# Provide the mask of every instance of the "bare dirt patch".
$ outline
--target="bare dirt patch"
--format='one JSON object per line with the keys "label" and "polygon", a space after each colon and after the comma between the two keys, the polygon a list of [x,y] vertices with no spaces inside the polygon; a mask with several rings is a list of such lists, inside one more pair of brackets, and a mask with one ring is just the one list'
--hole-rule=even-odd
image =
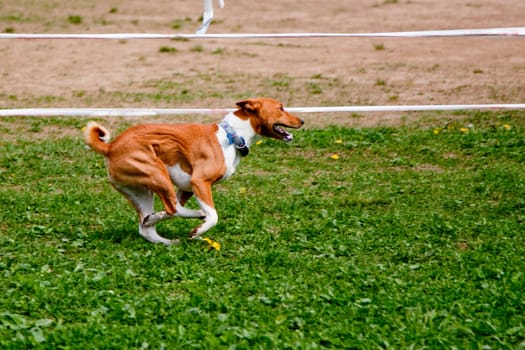
{"label": "bare dirt patch", "polygon": [[[239,40],[206,40],[184,41],[142,40],[114,41],[90,40],[34,41],[0,40],[0,108],[53,107],[232,107],[236,100],[249,96],[264,95],[280,99],[288,106],[406,104],[516,103],[525,101],[525,51],[522,38],[478,38],[372,39]],[[502,27],[520,26],[525,12],[525,2],[518,0],[501,1],[484,0],[473,3],[453,0],[439,1],[301,1],[268,0],[263,2],[227,1],[225,9],[216,9],[216,22],[210,26],[210,33],[321,32],[370,32]],[[115,0],[110,3],[92,0],[74,0],[66,2],[21,0],[16,2],[0,1],[0,31],[62,33],[140,32],[153,33],[193,32],[198,28],[202,5],[201,1],[160,1]],[[357,125],[393,124],[406,122],[407,118],[395,113],[381,113],[357,118],[349,114],[325,115],[304,115],[310,125],[338,124]]]}

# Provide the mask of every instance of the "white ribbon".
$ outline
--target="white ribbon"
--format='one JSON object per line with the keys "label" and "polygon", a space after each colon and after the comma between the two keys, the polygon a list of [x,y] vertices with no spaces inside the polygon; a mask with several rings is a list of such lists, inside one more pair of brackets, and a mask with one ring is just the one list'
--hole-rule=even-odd
{"label": "white ribbon", "polygon": [[409,38],[436,37],[525,37],[525,27],[514,27],[508,28],[468,29],[397,32],[361,33],[267,33],[227,34],[202,34],[200,28],[197,34],[173,34],[151,33],[122,33],[78,34],[51,34],[37,33],[33,34],[27,33],[0,33],[0,39],[97,39],[120,40],[143,39],[254,39],[281,38],[285,39],[304,38],[361,38],[365,37],[369,38],[374,37]]}
{"label": "white ribbon", "polygon": [[[174,109],[168,108],[154,108],[150,109],[146,108],[24,108],[20,109],[0,109],[0,117],[25,116],[43,117],[56,116],[85,117],[128,116],[133,117],[156,116],[170,115],[215,114],[224,114],[237,110],[232,108],[211,109],[199,108]],[[337,113],[348,112],[352,113],[373,112],[398,112],[421,111],[442,111],[465,110],[512,110],[525,109],[525,104],[463,104],[459,105],[416,105],[394,106],[349,106],[315,107],[294,107],[286,108],[286,110],[292,113]]]}
{"label": "white ribbon", "polygon": [[[196,34],[201,35],[205,34],[209,27],[213,18],[214,14],[213,4],[213,0],[204,0],[204,11],[203,15],[202,24],[196,33]],[[224,7],[224,1],[222,0],[218,0],[219,7],[222,8]]]}

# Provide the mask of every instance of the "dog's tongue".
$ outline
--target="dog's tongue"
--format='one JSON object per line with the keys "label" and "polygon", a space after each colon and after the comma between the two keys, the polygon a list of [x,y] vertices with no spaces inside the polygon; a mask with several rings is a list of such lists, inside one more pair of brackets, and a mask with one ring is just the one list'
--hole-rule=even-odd
{"label": "dog's tongue", "polygon": [[293,139],[293,135],[285,130],[281,127],[280,126],[276,126],[275,125],[274,130],[278,133],[283,137],[283,141],[288,142],[292,141]]}

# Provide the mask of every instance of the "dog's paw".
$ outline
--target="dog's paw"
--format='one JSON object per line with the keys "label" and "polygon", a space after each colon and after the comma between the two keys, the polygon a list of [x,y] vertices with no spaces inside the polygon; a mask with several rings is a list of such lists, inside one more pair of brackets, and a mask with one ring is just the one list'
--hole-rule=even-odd
{"label": "dog's paw", "polygon": [[143,219],[142,225],[146,227],[150,227],[155,225],[157,223],[162,220],[166,217],[166,213],[163,211],[161,212],[160,212],[149,214]]}
{"label": "dog's paw", "polygon": [[201,234],[198,233],[198,228],[195,228],[195,229],[191,231],[188,238],[191,240],[198,239],[200,238]]}
{"label": "dog's paw", "polygon": [[154,223],[152,223],[152,219],[151,218],[152,214],[150,214],[145,217],[144,218],[142,222],[142,226],[146,227],[150,227],[154,225]]}

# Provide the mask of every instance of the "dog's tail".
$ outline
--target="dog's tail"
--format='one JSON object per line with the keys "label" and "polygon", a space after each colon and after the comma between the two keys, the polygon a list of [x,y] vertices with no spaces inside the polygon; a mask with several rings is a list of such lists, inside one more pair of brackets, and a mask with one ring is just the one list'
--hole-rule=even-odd
{"label": "dog's tail", "polygon": [[95,122],[90,121],[84,130],[85,141],[87,145],[91,148],[96,152],[102,155],[107,156],[109,152],[110,146],[108,143],[110,139],[110,134],[108,130],[102,126]]}

